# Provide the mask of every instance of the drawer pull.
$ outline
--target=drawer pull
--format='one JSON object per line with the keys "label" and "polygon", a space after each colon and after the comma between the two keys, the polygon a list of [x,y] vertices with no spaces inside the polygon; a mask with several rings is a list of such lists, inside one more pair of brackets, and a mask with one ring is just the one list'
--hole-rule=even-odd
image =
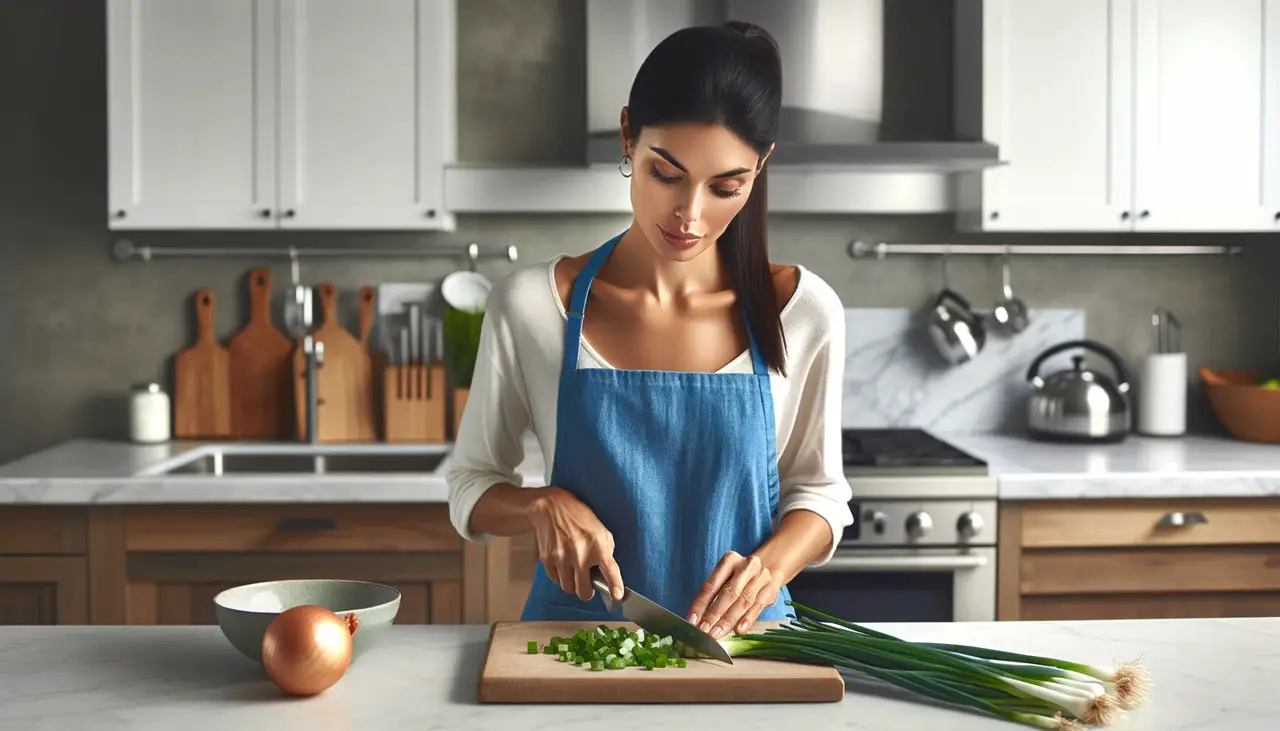
{"label": "drawer pull", "polygon": [[314,531],[337,530],[337,523],[332,518],[322,517],[320,518],[288,518],[279,520],[276,525],[276,531],[292,531],[296,532],[307,531]]}
{"label": "drawer pull", "polygon": [[1159,526],[1164,527],[1179,527],[1197,524],[1207,524],[1208,521],[1204,514],[1199,512],[1186,513],[1180,512],[1171,512],[1162,517],[1159,522]]}

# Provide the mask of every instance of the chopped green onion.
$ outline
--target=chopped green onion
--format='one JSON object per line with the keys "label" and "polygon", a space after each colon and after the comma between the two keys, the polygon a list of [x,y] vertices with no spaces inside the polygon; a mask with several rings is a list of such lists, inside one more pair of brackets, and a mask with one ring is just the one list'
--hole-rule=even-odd
{"label": "chopped green onion", "polygon": [[529,641],[527,644],[527,654],[538,654],[538,643],[535,641]]}

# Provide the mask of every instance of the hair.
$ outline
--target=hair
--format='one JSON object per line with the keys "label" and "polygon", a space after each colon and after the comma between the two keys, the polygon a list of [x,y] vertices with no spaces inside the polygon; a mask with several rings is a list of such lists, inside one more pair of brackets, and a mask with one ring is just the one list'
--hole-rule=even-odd
{"label": "hair", "polygon": [[[644,127],[690,122],[722,125],[752,146],[762,158],[777,138],[782,99],[782,71],[780,54],[775,40],[764,28],[745,22],[731,21],[721,26],[698,26],[678,30],[661,41],[644,60],[635,77],[628,100],[629,135],[634,142]],[[760,169],[749,198],[719,239],[718,254],[733,288],[743,306],[765,363],[770,369],[785,375],[785,344],[779,308],[771,274],[767,242],[767,171]]]}

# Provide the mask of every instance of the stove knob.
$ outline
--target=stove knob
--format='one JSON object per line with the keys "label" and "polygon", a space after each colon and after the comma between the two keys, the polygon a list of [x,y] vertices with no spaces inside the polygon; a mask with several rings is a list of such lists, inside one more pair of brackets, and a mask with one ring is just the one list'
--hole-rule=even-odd
{"label": "stove knob", "polygon": [[869,510],[864,515],[864,520],[870,523],[872,530],[878,535],[883,535],[887,526],[887,516],[882,511],[873,511]]}
{"label": "stove knob", "polygon": [[911,538],[916,539],[923,537],[932,527],[932,520],[930,516],[923,511],[917,511],[910,514],[906,521],[906,531]]}
{"label": "stove knob", "polygon": [[968,539],[972,539],[980,533],[984,526],[984,522],[981,516],[975,512],[967,512],[958,519],[957,525],[957,529],[963,538]]}

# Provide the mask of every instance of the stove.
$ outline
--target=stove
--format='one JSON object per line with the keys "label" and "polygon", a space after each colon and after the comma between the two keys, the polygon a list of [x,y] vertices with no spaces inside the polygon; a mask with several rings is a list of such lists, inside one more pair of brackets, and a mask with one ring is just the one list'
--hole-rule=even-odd
{"label": "stove", "polygon": [[790,586],[793,598],[854,621],[994,621],[997,548],[998,484],[986,461],[920,428],[842,429],[842,462],[853,496],[849,505],[855,520],[845,530],[833,557],[825,565],[806,568]]}
{"label": "stove", "polygon": [[986,462],[921,429],[913,428],[889,428],[885,429],[842,429],[843,462],[847,473],[886,474],[885,469],[898,470],[897,474],[987,474]]}
{"label": "stove", "polygon": [[987,462],[922,429],[916,428],[884,428],[866,429],[842,429],[842,443],[844,472],[857,498],[915,499],[996,498],[997,486]]}

